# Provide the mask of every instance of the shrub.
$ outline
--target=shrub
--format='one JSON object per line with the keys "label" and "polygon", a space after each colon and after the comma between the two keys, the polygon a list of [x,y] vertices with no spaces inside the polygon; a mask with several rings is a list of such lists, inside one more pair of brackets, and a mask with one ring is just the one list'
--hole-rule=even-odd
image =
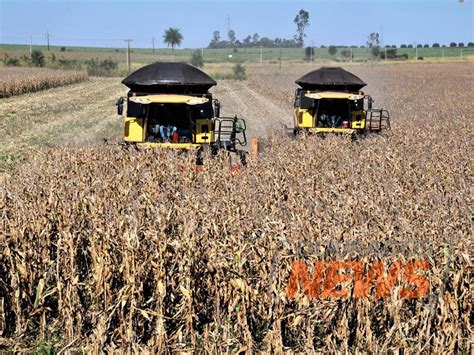
{"label": "shrub", "polygon": [[379,57],[381,52],[380,47],[378,46],[373,46],[371,49],[371,53],[373,57]]}
{"label": "shrub", "polygon": [[[398,50],[390,48],[392,49],[388,49],[381,52],[381,58],[383,59],[396,59],[397,57],[397,51]],[[386,58],[385,57],[386,54]]]}
{"label": "shrub", "polygon": [[431,46],[434,48],[439,48],[440,46],[440,44],[439,43],[435,43]]}
{"label": "shrub", "polygon": [[204,67],[204,63],[202,54],[201,50],[198,49],[194,52],[193,53],[191,59],[191,64],[196,67],[200,68]]}
{"label": "shrub", "polygon": [[86,65],[88,74],[92,76],[113,76],[118,67],[118,63],[110,58],[101,61],[97,58],[93,58],[86,61]]}
{"label": "shrub", "polygon": [[331,45],[330,47],[329,45],[328,51],[331,56],[334,56],[337,52],[337,48],[335,46]]}
{"label": "shrub", "polygon": [[349,59],[351,56],[351,51],[347,49],[343,49],[341,52],[341,54],[344,58]]}
{"label": "shrub", "polygon": [[65,52],[66,50],[66,46],[65,48],[64,46],[60,48],[61,53],[62,52]]}
{"label": "shrub", "polygon": [[314,56],[315,52],[313,47],[308,46],[308,47],[305,48],[305,60],[309,60],[308,61],[312,58],[314,58]]}
{"label": "shrub", "polygon": [[233,70],[234,74],[234,78],[237,80],[245,80],[246,78],[246,70],[244,66],[240,63],[238,63],[234,65]]}
{"label": "shrub", "polygon": [[11,58],[6,52],[3,60],[4,66],[20,66],[20,62],[19,59],[15,58]]}
{"label": "shrub", "polygon": [[45,63],[45,59],[43,53],[39,50],[33,50],[31,54],[31,60],[33,65],[37,67],[43,67]]}

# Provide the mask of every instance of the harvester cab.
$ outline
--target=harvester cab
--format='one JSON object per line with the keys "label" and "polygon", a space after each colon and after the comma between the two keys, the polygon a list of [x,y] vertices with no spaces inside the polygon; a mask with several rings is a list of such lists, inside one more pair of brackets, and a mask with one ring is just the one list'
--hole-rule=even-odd
{"label": "harvester cab", "polygon": [[299,132],[316,133],[340,133],[352,135],[373,132],[377,133],[385,129],[390,129],[390,116],[387,110],[372,108],[374,100],[369,95],[365,95],[361,90],[367,84],[350,72],[338,67],[323,67],[308,73],[295,82],[301,87],[296,89],[294,105],[294,132],[296,136]]}
{"label": "harvester cab", "polygon": [[245,158],[245,153],[237,147],[247,145],[245,132],[246,124],[244,120],[237,117],[220,117],[220,103],[208,90],[217,83],[203,71],[184,63],[174,63],[158,62],[139,69],[124,79],[122,83],[130,89],[126,97],[119,98],[117,105],[117,113],[123,116],[124,106],[126,102],[126,116],[124,120],[124,142],[138,147],[159,148],[172,148],[184,150],[196,150],[200,158],[205,150],[215,154],[221,149],[238,154],[242,163]]}

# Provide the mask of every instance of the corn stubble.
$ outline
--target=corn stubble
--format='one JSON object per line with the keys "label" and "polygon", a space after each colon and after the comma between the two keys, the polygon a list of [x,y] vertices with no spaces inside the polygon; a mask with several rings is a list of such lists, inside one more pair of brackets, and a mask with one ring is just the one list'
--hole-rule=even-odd
{"label": "corn stubble", "polygon": [[[383,353],[401,348],[413,352],[470,352],[472,333],[472,263],[469,251],[470,222],[469,191],[471,122],[461,118],[473,111],[470,103],[441,100],[434,110],[433,101],[409,99],[407,89],[416,94],[410,81],[395,91],[388,105],[397,116],[390,133],[353,142],[340,137],[289,139],[279,134],[268,139],[264,157],[238,172],[229,171],[224,156],[207,162],[206,171],[195,172],[193,158],[160,151],[130,151],[111,146],[97,146],[80,149],[64,148],[45,151],[4,179],[0,202],[3,232],[0,237],[0,344],[11,350],[24,349],[43,339],[49,339],[59,351],[66,347],[91,351],[273,351],[322,352],[349,351]],[[389,298],[376,298],[373,288],[367,299],[354,299],[352,282],[343,285],[350,295],[347,299],[307,299],[300,290],[296,299],[288,300],[285,293],[293,261],[304,260],[310,266],[316,261],[359,260],[366,264],[382,260],[387,267],[395,261],[421,260],[428,260],[431,269],[423,273],[431,283],[428,296],[418,299],[401,299],[399,290],[405,285],[400,278]]]}
{"label": "corn stubble", "polygon": [[[77,151],[64,149],[47,152],[6,182],[2,195],[2,217],[5,233],[1,239],[2,259],[0,267],[4,341],[56,335],[61,343],[73,341],[87,349],[160,350],[281,350],[289,348],[300,351],[348,349],[383,351],[400,347],[427,351],[468,350],[471,277],[466,240],[469,232],[467,196],[467,157],[459,150],[435,162],[423,149],[413,156],[404,154],[415,140],[380,137],[356,144],[338,138],[289,141],[274,139],[263,160],[238,173],[228,172],[224,159],[215,161],[205,172],[194,172],[192,160],[154,151],[131,152],[113,148],[88,148]],[[419,300],[401,300],[396,290],[390,299],[309,300],[303,297],[289,301],[284,297],[292,261],[302,259],[311,262],[317,260],[409,261],[413,258],[429,260],[432,269],[426,274],[431,284],[429,296]]]}
{"label": "corn stubble", "polygon": [[24,94],[61,86],[77,83],[88,79],[87,73],[78,71],[55,70],[44,68],[32,68],[17,67],[13,68],[0,68],[0,98],[4,98],[16,95]]}

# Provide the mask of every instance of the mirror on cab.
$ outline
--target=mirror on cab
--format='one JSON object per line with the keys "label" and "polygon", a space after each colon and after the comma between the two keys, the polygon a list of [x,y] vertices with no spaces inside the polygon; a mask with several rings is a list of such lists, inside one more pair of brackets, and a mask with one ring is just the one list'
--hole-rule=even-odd
{"label": "mirror on cab", "polygon": [[238,118],[237,117],[235,125],[237,134],[238,133],[240,133],[246,130],[246,124],[244,119]]}
{"label": "mirror on cab", "polygon": [[214,106],[214,114],[216,118],[220,117],[220,111],[221,105],[219,101],[218,100],[214,100],[213,102]]}
{"label": "mirror on cab", "polygon": [[117,114],[121,116],[122,114],[123,116],[123,105],[124,101],[122,97],[120,97],[117,102],[116,104],[117,106]]}
{"label": "mirror on cab", "polygon": [[368,99],[368,108],[369,110],[372,109],[373,100],[372,97],[369,96]]}

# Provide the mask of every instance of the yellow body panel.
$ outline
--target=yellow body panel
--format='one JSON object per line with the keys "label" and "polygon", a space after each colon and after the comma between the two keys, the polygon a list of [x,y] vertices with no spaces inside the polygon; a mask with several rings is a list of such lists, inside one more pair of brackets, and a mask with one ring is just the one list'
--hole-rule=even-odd
{"label": "yellow body panel", "polygon": [[316,126],[315,125],[314,117],[312,115],[307,109],[297,109],[295,113],[296,115],[296,127],[304,128],[308,128]]}
{"label": "yellow body panel", "polygon": [[352,128],[355,129],[364,129],[365,127],[366,113],[363,111],[354,111],[352,115]]}
{"label": "yellow body panel", "polygon": [[124,140],[128,142],[142,142],[144,139],[144,126],[143,128],[144,123],[142,118],[138,118],[128,117],[125,119],[124,126]]}
{"label": "yellow body panel", "polygon": [[196,121],[196,129],[195,142],[198,143],[213,143],[214,141],[214,121],[211,119],[199,119],[197,120]]}
{"label": "yellow body panel", "polygon": [[202,144],[182,143],[173,143],[169,142],[163,143],[149,142],[145,142],[143,143],[138,143],[137,146],[143,148],[161,148],[182,149],[188,149],[186,150],[194,149],[198,149],[201,145]]}
{"label": "yellow body panel", "polygon": [[309,132],[314,133],[339,133],[352,134],[356,133],[356,130],[355,129],[337,128],[311,128],[310,127]]}
{"label": "yellow body panel", "polygon": [[164,94],[160,95],[133,96],[131,96],[130,101],[142,104],[160,103],[169,104],[178,104],[197,105],[206,103],[210,100],[208,98],[191,96],[187,95],[175,95]]}

